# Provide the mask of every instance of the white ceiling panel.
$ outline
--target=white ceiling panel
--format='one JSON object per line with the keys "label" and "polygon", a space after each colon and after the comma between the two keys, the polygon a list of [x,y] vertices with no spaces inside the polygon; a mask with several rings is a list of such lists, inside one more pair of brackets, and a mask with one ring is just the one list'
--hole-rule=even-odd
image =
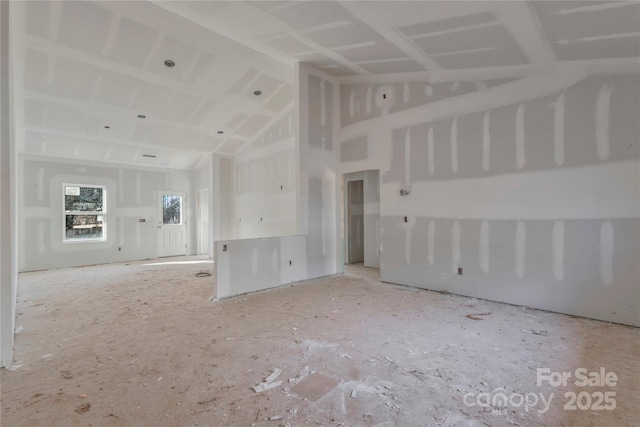
{"label": "white ceiling panel", "polygon": [[82,100],[91,100],[95,89],[102,76],[103,70],[86,63],[66,58],[58,57],[55,62],[55,73],[52,87],[47,87],[46,92],[61,98],[68,98]]}
{"label": "white ceiling panel", "polygon": [[54,105],[50,104],[45,107],[44,114],[44,125],[50,128],[64,131],[80,133],[84,133],[85,125],[88,118],[84,113],[75,108],[62,105]]}
{"label": "white ceiling panel", "polygon": [[270,118],[267,116],[260,114],[255,114],[243,123],[236,131],[240,135],[250,137],[256,133],[260,129],[261,129],[269,122]]}
{"label": "white ceiling panel", "polygon": [[123,162],[127,163],[134,162],[138,154],[139,148],[135,147],[126,146],[119,144],[108,144],[109,148],[109,151],[105,158],[105,160],[116,162]]}
{"label": "white ceiling panel", "polygon": [[[49,84],[49,80],[53,81],[53,72],[54,58],[47,54],[42,52],[30,49],[27,49],[25,55],[25,73],[24,71],[25,89],[33,91],[43,91]],[[49,63],[50,59],[52,66],[50,71],[49,69]]]}
{"label": "white ceiling panel", "polygon": [[160,111],[159,117],[167,121],[183,123],[186,123],[190,117],[197,108],[202,100],[202,98],[179,92],[174,92],[168,99],[165,106]]}
{"label": "white ceiling panel", "polygon": [[50,8],[53,3],[48,1],[34,1],[26,3],[26,33],[41,38],[48,38],[50,29],[50,15],[51,13]]}
{"label": "white ceiling panel", "polygon": [[339,52],[336,48],[332,49],[349,60],[355,63],[365,61],[370,61],[372,57],[378,60],[384,60],[405,57],[406,55],[403,51],[394,44],[389,42],[383,41],[371,42],[374,44],[363,46],[355,46],[349,49],[340,49]]}
{"label": "white ceiling panel", "polygon": [[44,154],[45,150],[45,142],[44,135],[38,132],[26,131],[24,137],[25,138],[24,151],[28,153],[40,154]]}
{"label": "white ceiling panel", "polygon": [[209,152],[216,151],[221,145],[224,142],[224,138],[217,138],[207,135],[196,145],[195,150],[203,152]]}
{"label": "white ceiling panel", "polygon": [[282,111],[286,106],[290,104],[293,99],[295,95],[295,87],[291,84],[287,84],[282,86],[278,91],[268,98],[264,105],[267,108],[274,111]]}
{"label": "white ceiling panel", "polygon": [[423,69],[421,65],[416,62],[412,59],[407,59],[406,58],[397,60],[376,62],[372,63],[360,63],[361,66],[368,71],[374,74],[396,73],[401,72],[415,72],[420,71]]}
{"label": "white ceiling panel", "polygon": [[632,36],[622,37],[614,39],[586,40],[579,40],[565,44],[555,42],[554,47],[558,57],[564,60],[595,60],[603,58],[623,58],[625,57],[636,58],[640,56],[640,34]]}
{"label": "white ceiling panel", "polygon": [[125,107],[127,106],[134,90],[139,83],[139,81],[129,76],[117,73],[104,71],[99,86],[99,88],[95,96],[95,101],[118,106]]}
{"label": "white ceiling panel", "polygon": [[532,2],[533,7],[537,11],[540,22],[552,42],[559,39],[571,40],[589,36],[609,35],[632,32],[638,32],[640,19],[640,3],[632,1],[624,2],[613,1],[585,2],[559,1],[553,2]]}
{"label": "white ceiling panel", "polygon": [[[600,69],[624,63],[628,68],[638,63],[640,52],[640,3],[613,1],[386,1],[160,1],[12,1],[14,47],[19,48],[12,63],[14,75],[23,76],[24,86],[14,88],[17,104],[24,106],[22,123],[16,123],[16,129],[23,129],[26,151],[73,158],[104,157],[108,161],[190,169],[205,152],[233,155],[245,144],[270,140],[268,127],[295,101],[295,63],[304,61],[345,82],[364,86],[390,78],[400,82],[404,73],[447,80],[451,69],[470,82],[519,78],[553,68],[593,64]],[[156,150],[157,158],[142,158],[139,153]],[[174,68],[165,66],[167,58],[175,62]],[[438,85],[430,100],[440,97]],[[91,136],[91,144],[78,144]]]}
{"label": "white ceiling panel", "polygon": [[154,125],[150,125],[150,130],[148,135],[146,138],[146,142],[164,147],[175,147],[178,141],[182,150],[191,151],[202,140],[205,135],[201,133],[173,126],[156,124]]}
{"label": "white ceiling panel", "polygon": [[[249,86],[245,92],[245,96],[254,101],[260,102],[264,102],[267,97],[271,95],[281,86],[283,82],[267,75],[261,75],[254,83]],[[261,91],[261,95],[257,96],[253,92],[257,90]]]}
{"label": "white ceiling panel", "polygon": [[30,126],[45,127],[45,112],[48,108],[48,104],[43,102],[27,99],[25,102],[25,124]]}
{"label": "white ceiling panel", "polygon": [[345,66],[342,64],[320,52],[310,52],[297,55],[297,57],[300,61],[317,67],[336,66]]}
{"label": "white ceiling panel", "polygon": [[201,125],[202,123],[210,112],[215,104],[215,101],[209,99],[205,99],[192,115],[189,120],[189,124],[194,125]]}
{"label": "white ceiling panel", "polygon": [[314,31],[305,35],[313,41],[327,48],[332,48],[349,45],[359,45],[365,43],[378,41],[382,39],[378,33],[364,24],[357,22],[351,22],[346,25],[342,25],[335,28],[329,28],[319,31]]}
{"label": "white ceiling panel", "polygon": [[[165,35],[158,51],[151,55],[147,71],[170,79],[181,80],[183,75],[191,63],[197,51],[195,47],[186,44],[171,36]],[[169,68],[164,65],[165,60],[173,60],[176,66]]]}
{"label": "white ceiling panel", "polygon": [[211,67],[214,64],[215,58],[214,56],[208,53],[200,50],[197,54],[197,58],[192,63],[190,67],[186,69],[183,75],[183,79],[187,82],[193,84],[199,83],[200,84],[207,84],[211,80],[205,81],[199,81]]}
{"label": "white ceiling panel", "polygon": [[87,116],[85,122],[83,134],[91,136],[96,135],[102,130],[103,126],[103,120],[97,117]]}
{"label": "white ceiling panel", "polygon": [[523,64],[527,62],[527,58],[512,38],[508,30],[502,26],[490,26],[492,27],[481,28],[417,39],[416,44],[428,55],[445,68],[463,68],[512,65],[517,64]]}
{"label": "white ceiling panel", "polygon": [[249,114],[239,113],[232,117],[232,119],[227,122],[227,127],[230,129],[235,129],[249,117]]}
{"label": "white ceiling panel", "polygon": [[240,79],[235,82],[228,92],[228,94],[239,94],[244,91],[247,86],[256,79],[259,73],[256,69],[250,68],[244,73]]}
{"label": "white ceiling panel", "polygon": [[170,90],[166,87],[148,82],[140,82],[137,87],[137,89],[131,106],[132,108],[147,111],[151,111],[159,106],[165,105],[170,94]]}
{"label": "white ceiling panel", "polygon": [[233,154],[241,148],[244,144],[244,142],[239,140],[231,139],[227,139],[220,147],[218,150],[220,153],[229,154]]}
{"label": "white ceiling panel", "polygon": [[335,64],[337,65],[317,67],[328,73],[337,77],[344,76],[354,76],[358,74],[358,73],[349,68],[345,66]]}
{"label": "white ceiling panel", "polygon": [[78,157],[79,145],[83,140],[69,136],[53,135],[49,134],[45,135],[37,135],[36,133],[35,138],[42,137],[42,153],[49,155],[69,158]]}
{"label": "white ceiling panel", "polygon": [[431,20],[398,28],[399,31],[411,38],[418,38],[433,35],[454,32],[461,29],[480,26],[478,24],[498,23],[494,14],[490,12],[483,12],[481,13],[466,15],[435,21]]}
{"label": "white ceiling panel", "polygon": [[109,58],[117,62],[137,68],[142,68],[157,39],[161,35],[159,31],[125,17],[122,17],[119,22],[118,30]]}
{"label": "white ceiling panel", "polygon": [[640,3],[636,2],[535,2],[533,6],[537,12],[539,20],[558,58],[562,60],[590,60],[604,58],[638,57],[640,53]]}
{"label": "white ceiling panel", "polygon": [[102,142],[89,140],[82,140],[78,142],[76,149],[76,155],[77,155],[83,158],[99,160],[105,160],[108,156],[111,148],[111,144],[106,144]]}
{"label": "white ceiling panel", "polygon": [[279,33],[274,35],[270,35],[262,39],[264,43],[277,49],[289,54],[294,55],[301,52],[309,51],[313,50],[312,48],[298,39],[285,33]]}
{"label": "white ceiling panel", "polygon": [[134,133],[131,138],[131,140],[139,142],[146,142],[152,133],[153,127],[151,124],[139,124],[135,129]]}
{"label": "white ceiling panel", "polygon": [[[285,7],[273,8],[271,13],[283,21],[292,28],[299,31],[303,31],[318,26],[337,21],[343,21],[352,19],[350,14],[336,2],[324,1],[305,1],[303,2],[290,2],[284,3]],[[256,5],[261,6],[257,1]],[[265,6],[269,7],[267,3]]]}
{"label": "white ceiling panel", "polygon": [[200,1],[197,0],[193,1],[185,1],[186,5],[191,8],[200,13],[206,15],[210,15],[218,13],[228,7],[227,3],[223,1]]}
{"label": "white ceiling panel", "polygon": [[114,17],[113,13],[101,7],[101,2],[96,3],[76,1],[61,1],[61,7],[60,22],[51,23],[58,28],[58,33],[57,42],[88,53],[100,53],[103,49],[109,36],[111,21]]}

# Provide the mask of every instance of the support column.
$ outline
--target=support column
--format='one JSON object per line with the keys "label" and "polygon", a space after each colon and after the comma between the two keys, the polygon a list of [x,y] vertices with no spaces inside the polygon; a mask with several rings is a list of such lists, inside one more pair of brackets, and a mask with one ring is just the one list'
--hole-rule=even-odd
{"label": "support column", "polygon": [[15,180],[16,156],[11,125],[12,115],[10,109],[11,105],[10,76],[10,19],[9,14],[10,2],[0,1],[0,8],[0,72],[0,367],[10,367],[13,360],[13,335],[15,319],[15,310],[17,283],[17,269],[16,208]]}

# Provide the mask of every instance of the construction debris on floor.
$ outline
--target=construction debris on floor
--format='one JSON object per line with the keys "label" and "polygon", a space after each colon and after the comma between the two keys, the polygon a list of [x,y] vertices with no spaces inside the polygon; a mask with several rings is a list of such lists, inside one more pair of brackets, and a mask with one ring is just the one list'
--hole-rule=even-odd
{"label": "construction debris on floor", "polygon": [[2,424],[9,426],[308,426],[640,426],[640,329],[446,294],[419,290],[382,283],[369,272],[360,271],[220,301],[210,301],[214,280],[196,276],[206,265],[174,262],[131,263],[27,273],[20,276],[14,369],[2,371]]}

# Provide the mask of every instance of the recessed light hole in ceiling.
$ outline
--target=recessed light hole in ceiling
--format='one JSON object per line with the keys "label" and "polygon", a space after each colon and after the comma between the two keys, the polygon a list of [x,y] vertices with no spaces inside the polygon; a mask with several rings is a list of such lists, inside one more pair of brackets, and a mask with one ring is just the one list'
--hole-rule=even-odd
{"label": "recessed light hole in ceiling", "polygon": [[223,134],[225,132],[221,130],[216,132],[219,134]]}
{"label": "recessed light hole in ceiling", "polygon": [[252,93],[257,96],[258,96],[262,94],[263,93],[259,90],[257,90]]}
{"label": "recessed light hole in ceiling", "polygon": [[141,114],[140,113],[137,117],[141,119],[145,119],[146,117],[146,115]]}
{"label": "recessed light hole in ceiling", "polygon": [[168,67],[169,68],[171,68],[175,66],[175,62],[173,60],[169,59],[168,59],[164,61],[164,65]]}

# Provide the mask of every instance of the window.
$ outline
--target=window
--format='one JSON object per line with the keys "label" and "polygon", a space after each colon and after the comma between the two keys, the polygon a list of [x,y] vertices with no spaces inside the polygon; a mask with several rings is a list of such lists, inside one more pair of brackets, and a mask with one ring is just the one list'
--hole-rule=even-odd
{"label": "window", "polygon": [[63,184],[65,228],[64,237],[64,242],[83,241],[102,241],[106,240],[106,187],[102,186],[88,185],[79,185]]}
{"label": "window", "polygon": [[163,225],[182,225],[182,197],[174,195],[163,195]]}

